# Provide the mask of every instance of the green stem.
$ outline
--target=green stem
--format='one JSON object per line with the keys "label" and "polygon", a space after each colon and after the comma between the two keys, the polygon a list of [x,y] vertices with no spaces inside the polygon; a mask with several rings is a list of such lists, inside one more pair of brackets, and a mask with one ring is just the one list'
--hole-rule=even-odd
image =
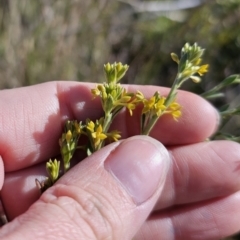
{"label": "green stem", "polygon": [[64,163],[64,175],[70,168],[70,161],[66,163]]}
{"label": "green stem", "polygon": [[165,101],[165,106],[167,107],[171,104],[172,98],[173,93],[175,95],[177,88],[176,87],[172,87]]}
{"label": "green stem", "polygon": [[156,114],[150,121],[144,129],[142,133],[142,135],[149,135],[152,129],[156,123],[159,118]]}
{"label": "green stem", "polygon": [[[103,127],[103,132],[106,133],[107,133],[111,124],[113,119],[112,118],[112,114],[110,113],[106,113],[104,119],[102,129]],[[97,151],[102,148],[105,141],[103,139],[100,144],[99,144],[95,150],[96,151]]]}
{"label": "green stem", "polygon": [[[165,104],[166,108],[169,107],[169,106],[175,98],[177,91],[177,90],[181,84],[184,80],[183,78],[179,78],[179,74],[177,74],[177,75],[172,86],[168,95],[165,101]],[[162,115],[159,116],[155,115],[154,115],[150,121],[144,129],[142,133],[144,135],[149,135],[154,126],[158,120]]]}
{"label": "green stem", "polygon": [[176,92],[180,85],[178,84],[181,83],[181,78],[180,80],[179,75],[178,73],[175,79],[168,95],[165,101],[165,106],[167,107],[171,104],[172,100],[172,95],[176,95]]}
{"label": "green stem", "polygon": [[110,126],[112,122],[112,114],[110,113],[106,113],[105,117],[104,118],[104,122],[102,128],[103,126],[103,132],[107,132],[108,131]]}

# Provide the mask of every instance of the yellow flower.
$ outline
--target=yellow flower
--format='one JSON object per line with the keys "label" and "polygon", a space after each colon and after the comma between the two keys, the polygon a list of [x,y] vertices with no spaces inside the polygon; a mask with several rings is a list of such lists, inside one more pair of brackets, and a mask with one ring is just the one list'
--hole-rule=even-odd
{"label": "yellow flower", "polygon": [[166,109],[166,106],[164,105],[165,103],[165,99],[166,99],[165,97],[161,97],[157,102],[154,107],[155,107],[155,110],[158,117],[163,113],[163,111],[167,110]]}
{"label": "yellow flower", "polygon": [[207,64],[201,66],[200,67],[197,72],[201,77],[204,73],[208,72],[209,65]]}
{"label": "yellow flower", "polygon": [[91,89],[91,92],[94,98],[101,95],[99,94],[101,93],[98,88],[94,88],[96,89]]}
{"label": "yellow flower", "polygon": [[100,97],[103,99],[106,99],[107,98],[106,87],[104,85],[100,84],[94,89],[91,89],[91,92],[93,96],[93,98],[95,98],[99,96]]}
{"label": "yellow flower", "polygon": [[77,134],[80,134],[81,133],[81,129],[80,124],[76,121],[74,121],[74,126]]}
{"label": "yellow flower", "polygon": [[88,121],[87,128],[90,132],[94,132],[95,125],[93,121],[90,121],[89,123]]}
{"label": "yellow flower", "polygon": [[173,116],[174,120],[178,121],[177,120],[180,116],[181,118],[182,113],[181,112],[181,108],[180,104],[179,104],[176,102],[172,102],[169,106],[167,110],[167,113],[169,113]]}
{"label": "yellow flower", "polygon": [[58,179],[60,166],[60,161],[57,161],[56,158],[53,162],[51,159],[46,163],[46,168],[50,178],[53,184],[57,179]]}
{"label": "yellow flower", "polygon": [[100,96],[104,101],[106,99],[108,95],[106,89],[107,88],[103,85],[101,84],[97,86],[97,88],[100,92]]}
{"label": "yellow flower", "polygon": [[198,65],[203,61],[201,60],[203,59],[199,58],[195,60],[194,65]]}
{"label": "yellow flower", "polygon": [[113,131],[107,134],[109,139],[112,139],[114,141],[118,141],[121,137],[120,132],[116,130]]}
{"label": "yellow flower", "polygon": [[104,65],[104,69],[107,73],[108,72],[111,70],[111,65],[112,64],[108,63]]}
{"label": "yellow flower", "polygon": [[127,93],[125,89],[124,90],[121,95],[119,99],[114,101],[114,107],[123,106],[121,107],[126,107],[129,111],[129,112],[132,117],[133,112],[131,111],[134,110],[136,107],[137,102],[136,99],[135,99],[133,94],[129,93]]}
{"label": "yellow flower", "polygon": [[132,97],[126,94],[122,95],[120,99],[116,100],[114,98],[115,102],[114,100],[114,104],[115,108],[117,106],[126,106],[130,101]]}
{"label": "yellow flower", "polygon": [[94,133],[93,131],[91,135],[94,140],[95,147],[99,145],[102,139],[103,140],[107,138],[107,135],[103,133],[102,125],[99,125]]}
{"label": "yellow flower", "polygon": [[126,107],[129,111],[130,116],[134,115],[133,114],[133,112],[132,109],[133,111],[136,107],[136,104],[133,103],[135,102],[131,102],[127,104]]}
{"label": "yellow flower", "polygon": [[129,102],[131,100],[131,96],[127,95],[123,95],[120,100],[120,102],[125,103]]}
{"label": "yellow flower", "polygon": [[176,120],[177,121],[179,117],[181,117],[182,114],[180,110],[175,110],[171,113],[175,121]]}
{"label": "yellow flower", "polygon": [[153,97],[151,97],[148,101],[147,99],[143,100],[144,107],[143,108],[142,113],[146,113],[150,111],[154,108],[154,106],[156,99],[154,95]]}
{"label": "yellow flower", "polygon": [[[163,113],[166,109],[165,102],[166,98],[165,97],[161,97],[159,93],[157,92],[156,92],[153,97],[152,96],[149,100],[145,99],[142,100],[144,105],[142,112],[143,114],[151,111],[152,113],[157,115],[158,117],[163,114]],[[140,96],[141,98],[141,95]]]}
{"label": "yellow flower", "polygon": [[72,132],[69,130],[68,130],[65,136],[65,138],[68,144],[71,140],[72,138]]}
{"label": "yellow flower", "polygon": [[143,101],[145,98],[143,94],[141,93],[143,92],[137,91],[137,92],[135,96],[138,101]]}
{"label": "yellow flower", "polygon": [[121,62],[117,63],[116,62],[112,64],[108,63],[104,65],[104,69],[106,76],[108,84],[109,83],[117,83],[125,74],[129,67],[126,63],[124,66]]}

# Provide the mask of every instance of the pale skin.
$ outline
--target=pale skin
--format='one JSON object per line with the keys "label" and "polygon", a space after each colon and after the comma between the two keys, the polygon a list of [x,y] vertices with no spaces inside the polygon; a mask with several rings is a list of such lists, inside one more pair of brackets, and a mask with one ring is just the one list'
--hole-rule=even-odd
{"label": "pale skin", "polygon": [[[10,222],[0,229],[0,239],[7,239],[133,239],[196,240],[219,239],[240,231],[240,144],[228,141],[204,141],[216,131],[219,120],[217,112],[210,104],[200,97],[191,93],[180,91],[178,95],[178,102],[183,106],[183,114],[177,123],[169,116],[163,117],[156,125],[151,135],[154,139],[140,136],[132,138],[131,136],[138,134],[139,124],[139,111],[130,117],[128,112],[122,112],[112,126],[122,132],[123,139],[130,138],[110,145],[75,166],[52,187],[40,197],[35,184],[35,178],[42,179],[45,174],[45,161],[59,155],[58,139],[61,134],[64,121],[71,119],[81,120],[98,118],[102,114],[100,102],[91,98],[90,90],[96,84],[60,81],[42,84],[23,88],[0,91],[0,178],[1,198]],[[125,176],[118,168],[117,158],[125,159],[132,156],[126,168],[134,168],[135,154],[141,159],[140,164],[149,158],[156,160],[156,166],[163,166],[156,170],[150,166],[143,175],[146,179],[138,190],[130,189],[137,196],[134,199],[112,174],[108,165],[120,174],[123,181],[130,181],[131,175]],[[170,89],[150,86],[131,86],[126,86],[132,93],[139,89],[148,98],[157,90],[165,96]],[[163,146],[159,142],[165,145],[169,154]],[[82,157],[76,156],[77,161]]]}

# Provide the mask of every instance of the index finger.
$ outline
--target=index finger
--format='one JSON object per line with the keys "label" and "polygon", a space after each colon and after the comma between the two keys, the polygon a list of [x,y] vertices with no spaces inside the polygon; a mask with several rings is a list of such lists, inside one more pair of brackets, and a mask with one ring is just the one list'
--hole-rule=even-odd
{"label": "index finger", "polygon": [[[2,90],[0,93],[0,111],[2,115],[0,123],[0,155],[4,161],[5,171],[12,171],[24,168],[49,159],[59,153],[58,140],[61,135],[63,124],[68,119],[75,119],[83,121],[87,118],[94,119],[101,117],[103,113],[99,99],[92,100],[90,89],[94,88],[95,84],[85,83],[58,81],[60,82],[50,82],[33,86],[9,90]],[[178,122],[174,121],[170,116],[164,116],[155,126],[152,136],[167,145],[186,144],[203,140],[213,133],[216,128],[217,122],[217,115],[215,109],[206,101],[198,96],[188,92],[179,91],[178,98],[178,102],[182,105],[183,111],[183,115]],[[134,113],[133,117],[130,117],[127,111],[123,111],[116,119],[113,125],[116,129],[121,131],[123,138],[139,133],[139,112]],[[130,85],[125,87],[131,92],[139,90],[147,97],[151,97],[155,91],[159,91],[165,96],[170,89],[153,86],[144,86]]]}

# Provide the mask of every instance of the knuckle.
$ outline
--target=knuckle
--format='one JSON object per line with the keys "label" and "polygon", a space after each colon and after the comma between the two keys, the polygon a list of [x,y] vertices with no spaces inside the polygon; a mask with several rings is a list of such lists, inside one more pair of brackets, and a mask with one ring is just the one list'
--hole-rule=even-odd
{"label": "knuckle", "polygon": [[119,223],[122,224],[115,209],[113,205],[109,199],[105,195],[99,191],[95,192],[88,189],[79,189],[79,187],[73,186],[69,186],[61,184],[56,184],[50,194],[54,195],[54,201],[50,201],[59,207],[61,212],[64,212],[64,214],[73,225],[79,230],[79,234],[86,238],[95,239],[118,239],[114,235],[114,229],[116,229],[116,223],[119,229]]}

